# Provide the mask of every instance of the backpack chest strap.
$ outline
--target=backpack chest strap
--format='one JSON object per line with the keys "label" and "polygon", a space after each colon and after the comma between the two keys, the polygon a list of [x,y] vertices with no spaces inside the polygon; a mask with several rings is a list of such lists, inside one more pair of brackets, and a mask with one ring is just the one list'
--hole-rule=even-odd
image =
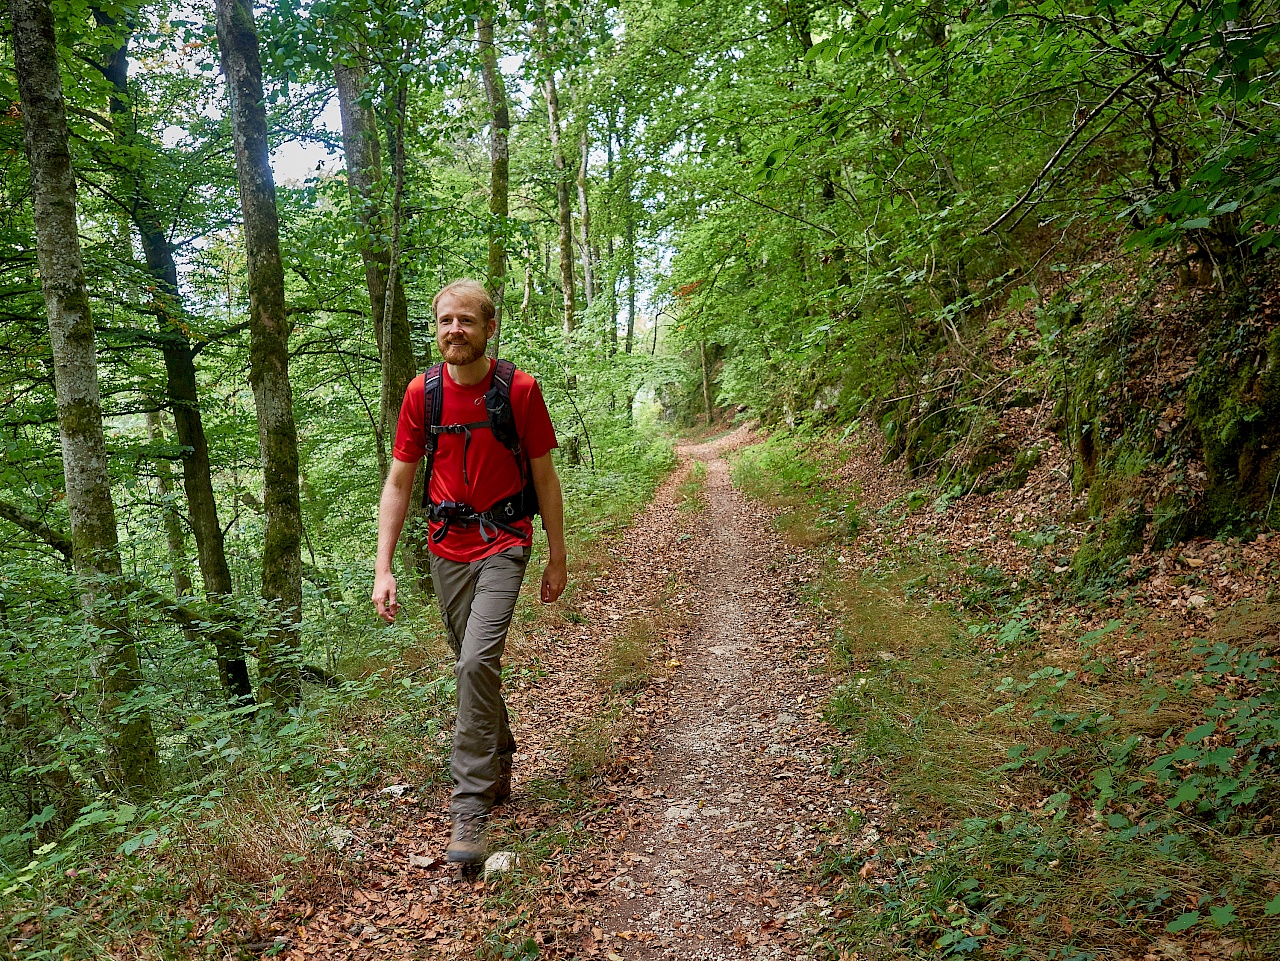
{"label": "backpack chest strap", "polygon": [[467,460],[472,430],[492,427],[491,421],[487,420],[482,422],[474,422],[466,424],[434,425],[428,426],[429,434],[436,437],[443,434],[456,434],[460,433],[464,435],[464,440],[462,464],[462,474],[464,484],[470,484],[467,469]]}

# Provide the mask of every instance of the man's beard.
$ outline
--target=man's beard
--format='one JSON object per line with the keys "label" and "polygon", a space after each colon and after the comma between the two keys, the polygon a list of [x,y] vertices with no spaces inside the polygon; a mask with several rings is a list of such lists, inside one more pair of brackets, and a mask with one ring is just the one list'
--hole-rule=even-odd
{"label": "man's beard", "polygon": [[442,356],[447,363],[460,367],[465,366],[479,359],[485,352],[486,342],[475,343],[469,340],[461,342],[444,341],[437,343]]}

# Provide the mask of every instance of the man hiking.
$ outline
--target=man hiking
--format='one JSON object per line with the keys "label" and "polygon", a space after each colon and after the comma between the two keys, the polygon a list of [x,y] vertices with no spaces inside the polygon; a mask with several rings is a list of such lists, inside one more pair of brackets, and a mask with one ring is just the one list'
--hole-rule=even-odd
{"label": "man hiking", "polygon": [[376,569],[372,599],[382,620],[392,623],[399,609],[391,564],[408,509],[417,463],[425,456],[429,478],[424,497],[429,529],[430,569],[447,639],[455,656],[458,708],[451,758],[453,831],[446,858],[465,867],[482,864],[486,855],[486,820],[491,808],[510,795],[511,764],[515,747],[501,690],[501,662],[510,621],[531,550],[533,513],[541,512],[551,554],[542,577],[541,601],[550,604],[562,594],[567,582],[561,487],[549,453],[558,443],[537,381],[508,362],[489,360],[484,349],[496,330],[494,304],[483,286],[469,279],[448,283],[433,299],[437,345],[444,361],[410,382],[400,412],[393,458],[380,501]]}

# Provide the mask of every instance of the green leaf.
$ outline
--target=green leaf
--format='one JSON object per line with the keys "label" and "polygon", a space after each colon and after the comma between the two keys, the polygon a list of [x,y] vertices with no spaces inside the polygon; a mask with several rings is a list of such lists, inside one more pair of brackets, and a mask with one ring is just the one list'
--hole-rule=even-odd
{"label": "green leaf", "polygon": [[1182,804],[1196,800],[1202,792],[1200,785],[1192,781],[1185,781],[1167,803],[1170,809],[1176,808]]}
{"label": "green leaf", "polygon": [[1266,904],[1263,909],[1264,915],[1269,916],[1280,914],[1280,894],[1279,894]]}
{"label": "green leaf", "polygon": [[1167,933],[1178,933],[1187,930],[1196,924],[1200,920],[1200,916],[1199,912],[1185,912],[1166,926]]}
{"label": "green leaf", "polygon": [[1202,767],[1217,766],[1222,772],[1229,772],[1236,753],[1236,748],[1223,746],[1206,752],[1200,760],[1199,765]]}
{"label": "green leaf", "polygon": [[1188,743],[1194,743],[1202,740],[1214,733],[1216,729],[1216,722],[1209,722],[1193,728],[1186,736],[1184,740]]}
{"label": "green leaf", "polygon": [[1230,903],[1222,906],[1211,908],[1209,912],[1210,919],[1215,926],[1220,927],[1224,927],[1236,920],[1234,908]]}
{"label": "green leaf", "polygon": [[121,846],[120,850],[127,855],[131,855],[144,846],[149,846],[159,838],[159,834],[153,830],[148,830],[126,840]]}

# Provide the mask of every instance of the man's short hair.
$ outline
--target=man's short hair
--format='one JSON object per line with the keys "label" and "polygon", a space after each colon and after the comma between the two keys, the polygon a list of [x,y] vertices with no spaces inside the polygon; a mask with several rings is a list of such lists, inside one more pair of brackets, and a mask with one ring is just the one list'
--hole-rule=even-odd
{"label": "man's short hair", "polygon": [[451,281],[436,294],[432,302],[433,317],[437,315],[437,302],[447,294],[469,300],[479,308],[483,321],[488,322],[495,318],[495,305],[485,286],[472,279],[464,278]]}

